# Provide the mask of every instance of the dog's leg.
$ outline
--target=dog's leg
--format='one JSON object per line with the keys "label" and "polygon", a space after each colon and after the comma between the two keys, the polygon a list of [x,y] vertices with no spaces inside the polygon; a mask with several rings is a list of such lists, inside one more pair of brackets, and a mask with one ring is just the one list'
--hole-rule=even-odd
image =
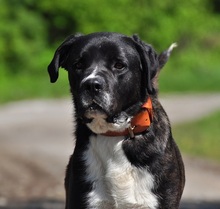
{"label": "dog's leg", "polygon": [[88,204],[86,201],[86,197],[89,191],[91,191],[92,185],[92,184],[86,181],[85,182],[86,176],[86,166],[83,158],[83,154],[87,148],[89,142],[89,138],[90,132],[87,127],[82,124],[79,122],[77,123],[78,125],[76,131],[76,140],[74,152],[72,156],[70,158],[67,168],[65,180],[66,200],[66,205],[65,209],[83,209],[87,208]]}
{"label": "dog's leg", "polygon": [[[81,163],[78,159],[76,160],[74,155],[72,155],[68,164],[67,169],[65,181],[66,199],[66,204],[65,209],[83,209],[87,208],[87,203],[85,200],[86,193],[90,190],[90,185],[83,180],[83,175],[84,177],[82,170],[84,170],[84,166],[81,160]],[[76,162],[77,160],[77,164]]]}
{"label": "dog's leg", "polygon": [[71,198],[70,196],[71,192],[71,182],[72,182],[71,178],[72,174],[71,169],[72,171],[71,166],[71,158],[73,157],[71,157],[68,165],[67,166],[66,174],[65,179],[65,188],[66,196],[65,209],[67,209],[71,208],[71,202],[70,204]]}

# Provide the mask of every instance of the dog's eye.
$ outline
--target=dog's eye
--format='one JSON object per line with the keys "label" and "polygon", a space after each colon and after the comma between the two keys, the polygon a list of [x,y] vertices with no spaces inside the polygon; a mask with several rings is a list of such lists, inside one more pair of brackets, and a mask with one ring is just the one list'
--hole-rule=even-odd
{"label": "dog's eye", "polygon": [[74,68],[78,69],[82,69],[83,67],[83,63],[81,62],[77,62],[74,64]]}
{"label": "dog's eye", "polygon": [[125,67],[125,64],[121,63],[122,62],[117,62],[116,64],[115,62],[114,68],[121,70]]}

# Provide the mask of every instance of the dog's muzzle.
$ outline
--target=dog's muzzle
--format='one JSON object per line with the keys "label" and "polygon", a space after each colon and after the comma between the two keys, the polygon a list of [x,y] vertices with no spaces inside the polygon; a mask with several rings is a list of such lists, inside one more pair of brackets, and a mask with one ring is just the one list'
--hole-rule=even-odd
{"label": "dog's muzzle", "polygon": [[84,117],[88,118],[92,118],[97,117],[101,113],[102,117],[106,117],[111,113],[109,112],[112,108],[112,102],[109,90],[107,87],[107,83],[105,82],[104,78],[97,76],[91,78],[90,77],[83,79],[80,86],[81,90],[81,105],[83,108],[85,112],[84,113]]}

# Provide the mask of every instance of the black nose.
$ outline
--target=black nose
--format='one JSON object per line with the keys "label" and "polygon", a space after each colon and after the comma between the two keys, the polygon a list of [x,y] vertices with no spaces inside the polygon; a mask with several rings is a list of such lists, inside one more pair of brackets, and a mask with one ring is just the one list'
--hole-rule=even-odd
{"label": "black nose", "polygon": [[101,80],[97,79],[88,79],[90,80],[86,80],[83,84],[83,88],[88,91],[92,93],[96,93],[100,92],[103,88],[103,82]]}

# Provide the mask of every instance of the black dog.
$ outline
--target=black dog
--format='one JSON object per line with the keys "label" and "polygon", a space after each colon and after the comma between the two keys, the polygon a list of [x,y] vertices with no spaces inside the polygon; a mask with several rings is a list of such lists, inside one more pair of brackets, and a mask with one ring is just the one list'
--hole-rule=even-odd
{"label": "black dog", "polygon": [[48,68],[51,82],[55,82],[58,78],[58,70],[60,66],[67,70],[75,108],[76,128],[76,143],[74,152],[70,159],[67,169],[65,182],[66,196],[66,209],[95,208],[116,208],[121,209],[134,208],[157,209],[178,209],[184,185],[184,167],[180,153],[173,139],[168,118],[157,97],[157,77],[160,70],[168,59],[174,45],[159,55],[154,50],[151,46],[141,41],[137,36],[129,37],[115,33],[95,33],[88,35],[73,35],[66,39],[56,51],[53,59]]}

